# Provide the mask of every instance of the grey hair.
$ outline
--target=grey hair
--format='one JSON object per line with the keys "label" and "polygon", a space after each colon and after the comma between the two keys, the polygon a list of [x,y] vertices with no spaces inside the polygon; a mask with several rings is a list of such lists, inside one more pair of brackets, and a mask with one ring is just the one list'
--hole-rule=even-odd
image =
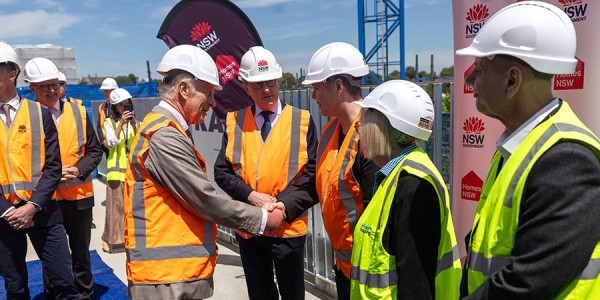
{"label": "grey hair", "polygon": [[162,98],[171,99],[173,100],[176,96],[177,91],[177,87],[180,82],[184,81],[190,86],[193,91],[196,91],[196,88],[193,82],[196,79],[193,75],[185,71],[177,70],[171,70],[163,80],[163,83],[161,87],[160,92]]}

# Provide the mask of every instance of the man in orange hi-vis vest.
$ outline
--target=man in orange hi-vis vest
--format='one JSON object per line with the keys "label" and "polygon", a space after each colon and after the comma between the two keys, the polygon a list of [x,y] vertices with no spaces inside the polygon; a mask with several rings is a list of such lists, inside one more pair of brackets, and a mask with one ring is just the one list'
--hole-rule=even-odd
{"label": "man in orange hi-vis vest", "polygon": [[322,130],[317,152],[317,166],[315,178],[298,191],[281,198],[277,205],[284,203],[287,216],[286,221],[293,219],[315,203],[320,203],[325,228],[334,250],[335,260],[334,270],[338,299],[350,299],[350,287],[351,257],[354,227],[372,196],[374,173],[380,169],[370,160],[364,158],[359,148],[359,137],[356,129],[359,125],[361,109],[355,102],[362,100],[361,87],[362,77],[368,74],[368,68],[361,53],[355,47],[346,43],[336,42],[325,45],[315,52],[308,65],[306,78],[303,84],[312,85],[313,91],[312,96],[319,108],[321,115],[331,118]]}
{"label": "man in orange hi-vis vest", "polygon": [[[67,239],[59,206],[52,197],[61,179],[61,158],[57,131],[50,112],[38,103],[20,97],[15,90],[16,80],[20,72],[17,55],[10,45],[0,41],[0,143],[0,187],[2,191],[0,198],[0,272],[4,278],[6,292],[5,297],[9,299],[30,299],[26,261],[28,236],[42,264],[46,281],[53,289],[57,299],[80,299],[74,284]],[[58,91],[58,69],[51,77],[38,76],[35,84],[50,93]]]}
{"label": "man in orange hi-vis vest", "polygon": [[228,199],[222,195],[218,195],[208,179],[205,161],[192,142],[189,125],[202,123],[208,110],[215,107],[214,90],[221,90],[217,68],[210,55],[193,45],[179,45],[166,52],[156,70],[164,76],[162,88],[162,101],[144,118],[133,140],[126,173],[124,199],[126,263],[130,297],[134,299],[201,299],[211,297],[213,293],[213,275],[217,260],[216,223],[252,234],[258,234],[278,228],[285,215],[280,209],[269,213],[264,209]]}
{"label": "man in orange hi-vis vest", "polygon": [[[28,61],[24,68],[24,80],[30,84],[30,89],[36,96],[36,101],[44,108],[48,109],[52,113],[57,127],[62,165],[62,179],[56,190],[54,197],[58,202],[63,218],[64,227],[67,234],[71,252],[73,273],[75,278],[75,284],[79,293],[80,299],[90,299],[94,290],[94,286],[89,249],[91,237],[92,212],[94,204],[94,195],[92,179],[92,172],[100,162],[102,158],[102,150],[90,120],[83,106],[75,102],[65,102],[59,100],[59,85],[55,88],[54,79],[60,83],[58,70],[54,63],[45,58],[38,57]],[[44,286],[44,293],[49,300],[57,297],[54,289],[46,278]],[[40,82],[51,80],[46,86]]]}
{"label": "man in orange hi-vis vest", "polygon": [[[279,100],[279,80],[282,76],[282,71],[273,54],[262,47],[256,46],[249,49],[242,58],[239,73],[244,88],[255,104],[239,111],[231,112],[227,115],[227,129],[224,134],[221,151],[215,163],[215,181],[225,192],[235,200],[261,207],[266,203],[276,202],[275,197],[281,197],[297,186],[309,181],[315,171],[315,159],[317,143],[316,129],[309,112],[286,104]],[[279,299],[279,293],[282,299],[304,299],[304,247],[306,236],[308,216],[306,214],[292,221],[283,223],[276,231],[267,233],[259,237],[251,237],[238,232],[236,236],[240,246],[240,252],[250,299]],[[277,285],[274,280],[273,265],[276,271]]]}

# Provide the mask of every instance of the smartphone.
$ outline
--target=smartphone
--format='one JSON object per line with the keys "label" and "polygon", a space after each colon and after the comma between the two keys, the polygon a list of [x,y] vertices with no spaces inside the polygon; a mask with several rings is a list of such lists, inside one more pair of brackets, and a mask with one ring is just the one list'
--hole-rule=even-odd
{"label": "smartphone", "polygon": [[130,103],[126,103],[124,106],[124,111],[128,111],[132,112],[134,111],[133,109],[133,105]]}

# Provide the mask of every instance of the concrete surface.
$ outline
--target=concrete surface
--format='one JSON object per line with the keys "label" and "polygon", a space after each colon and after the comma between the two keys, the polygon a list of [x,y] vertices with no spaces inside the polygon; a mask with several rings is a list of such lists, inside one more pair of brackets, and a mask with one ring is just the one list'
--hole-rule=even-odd
{"label": "concrete surface", "polygon": [[[219,250],[219,257],[214,276],[215,286],[215,291],[212,299],[248,299],[247,292],[241,261],[236,245],[230,244],[223,240],[218,240]],[[115,274],[123,283],[127,285],[127,280],[125,266],[126,257],[124,252],[114,254],[110,254],[103,252],[101,238],[105,222],[105,203],[106,187],[104,183],[96,179],[93,181],[95,196],[95,206],[93,210],[94,223],[97,227],[92,230],[92,234],[90,246],[90,250],[96,250],[103,261],[113,269]],[[306,290],[305,299],[309,300],[318,299],[331,299],[318,291],[310,282],[306,282]],[[27,255],[27,261],[39,259],[30,243]]]}

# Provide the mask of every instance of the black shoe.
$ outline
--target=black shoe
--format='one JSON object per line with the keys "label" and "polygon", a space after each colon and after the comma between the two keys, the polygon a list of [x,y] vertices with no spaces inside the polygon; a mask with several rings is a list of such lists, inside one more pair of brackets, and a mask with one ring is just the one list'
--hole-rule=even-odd
{"label": "black shoe", "polygon": [[92,221],[91,228],[94,229],[96,228],[96,226]]}

